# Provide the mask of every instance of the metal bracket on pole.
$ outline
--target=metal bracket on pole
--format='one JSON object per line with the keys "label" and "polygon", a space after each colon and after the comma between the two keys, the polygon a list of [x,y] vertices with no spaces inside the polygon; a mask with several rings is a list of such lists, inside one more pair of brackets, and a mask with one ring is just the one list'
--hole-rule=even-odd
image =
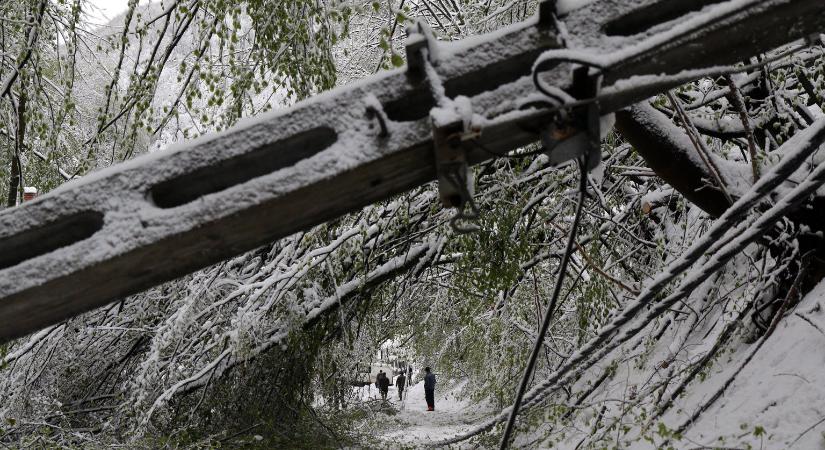
{"label": "metal bracket on pole", "polygon": [[570,90],[573,97],[579,100],[588,101],[583,105],[577,106],[561,115],[541,132],[541,140],[552,165],[560,165],[574,159],[585,157],[588,171],[594,169],[601,161],[600,145],[602,128],[602,121],[598,97],[603,76],[601,73],[591,74],[589,66],[582,66],[573,71],[573,82]]}
{"label": "metal bracket on pole", "polygon": [[538,28],[544,31],[555,30],[555,39],[558,46],[562,48],[567,47],[567,33],[563,23],[559,20],[558,5],[557,6],[558,0],[542,0],[538,6]]}
{"label": "metal bracket on pole", "polygon": [[[440,200],[443,206],[449,208],[456,208],[456,213],[449,223],[455,232],[461,234],[475,231],[479,228],[473,222],[479,217],[479,212],[473,200],[474,183],[466,150],[461,142],[466,139],[474,138],[478,133],[467,132],[465,121],[460,119],[447,123],[441,123],[432,116],[430,120],[434,147],[435,162]],[[406,52],[408,62],[407,75],[410,82],[419,83],[427,79],[426,65],[433,60],[431,41],[433,37],[431,31],[425,23],[417,22],[414,26],[409,28]],[[429,80],[430,83],[441,84],[441,80]],[[430,87],[433,92],[438,88]],[[449,103],[453,100],[442,100]]]}
{"label": "metal bracket on pole", "polygon": [[586,162],[586,170],[591,171],[601,163],[601,156],[602,118],[598,98],[603,77],[602,73],[590,74],[590,67],[581,67],[574,72],[573,89],[581,92],[575,92],[583,99],[593,99],[593,101],[587,104],[580,113],[584,128],[587,141],[583,155]]}
{"label": "metal bracket on pole", "polygon": [[555,19],[557,16],[557,0],[546,0],[539,3],[538,8],[538,25],[541,27],[549,27],[555,25]]}
{"label": "metal bracket on pole", "polygon": [[456,208],[456,213],[450,222],[455,232],[461,234],[475,231],[479,228],[473,223],[479,216],[479,211],[473,199],[474,187],[472,170],[469,165],[466,151],[462,142],[466,136],[472,135],[466,133],[463,121],[456,121],[445,125],[439,126],[433,121],[433,138],[439,194],[440,201],[444,207]]}
{"label": "metal bracket on pole", "polygon": [[469,171],[466,154],[461,142],[461,136],[464,131],[463,122],[458,121],[439,127],[433,122],[433,137],[440,201],[444,207],[462,208],[466,200],[462,192],[468,189],[456,183],[457,178],[467,179]]}
{"label": "metal bracket on pole", "polygon": [[407,76],[410,81],[414,83],[422,81],[426,76],[425,65],[430,53],[430,41],[432,38],[432,34],[427,25],[421,22],[416,22],[415,24],[407,28],[407,37],[405,46],[405,50],[407,61]]}

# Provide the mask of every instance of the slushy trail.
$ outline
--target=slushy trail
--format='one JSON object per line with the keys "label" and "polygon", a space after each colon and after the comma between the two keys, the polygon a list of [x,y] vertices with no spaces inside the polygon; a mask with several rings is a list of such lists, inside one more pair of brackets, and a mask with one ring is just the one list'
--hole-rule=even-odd
{"label": "slushy trail", "polygon": [[477,404],[470,400],[459,397],[463,383],[447,388],[441,381],[436,385],[435,400],[435,411],[428,412],[425,400],[423,381],[409,387],[405,393],[403,401],[399,401],[397,391],[391,389],[391,402],[398,411],[396,415],[386,415],[385,425],[379,432],[379,438],[388,442],[424,447],[432,443],[472,428],[474,424],[494,413],[494,409],[486,404]]}

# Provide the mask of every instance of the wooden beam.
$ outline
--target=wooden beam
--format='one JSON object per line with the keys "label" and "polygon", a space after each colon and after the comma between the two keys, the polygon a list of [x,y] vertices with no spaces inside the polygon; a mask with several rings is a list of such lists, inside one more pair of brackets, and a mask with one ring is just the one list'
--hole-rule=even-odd
{"label": "wooden beam", "polygon": [[[303,102],[291,109],[252,118],[227,131],[207,136],[94,173],[19,207],[0,212],[0,343],[17,337],[331,219],[436,179],[429,111],[434,104],[426,80],[406,76],[403,69],[383,73]],[[825,4],[820,0],[733,0],[690,13],[674,27],[655,22],[671,18],[666,14],[649,24],[637,16],[632,20],[634,36],[617,39],[600,33],[576,34],[576,24],[591,23],[607,8],[611,18],[634,13],[638,0],[602,0],[562,15],[571,32],[572,44],[597,46],[606,58],[619,52],[626,56],[609,67],[604,79],[609,84],[634,75],[669,73],[734,62],[825,28]],[[538,140],[538,132],[550,115],[540,111],[517,111],[515,100],[535,93],[529,74],[536,56],[559,45],[554,30],[534,19],[482,38],[439,47],[440,59],[434,63],[450,98],[461,95],[471,98],[474,113],[487,118],[478,141],[493,152],[504,152]],[[601,105],[606,113],[620,109],[661,90],[661,86],[634,86],[614,89]],[[560,67],[543,77],[561,88],[570,87],[569,67]],[[376,116],[366,112],[376,97],[382,106],[389,135],[382,138]],[[469,162],[477,163],[491,156],[465,141]],[[738,36],[724,35],[730,49],[720,46],[723,26]],[[642,8],[658,3],[648,0]]]}

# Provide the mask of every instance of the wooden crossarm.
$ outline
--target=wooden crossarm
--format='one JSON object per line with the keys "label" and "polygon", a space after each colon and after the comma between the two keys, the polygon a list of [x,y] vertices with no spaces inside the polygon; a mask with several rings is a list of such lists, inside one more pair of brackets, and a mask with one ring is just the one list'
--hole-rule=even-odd
{"label": "wooden crossarm", "polygon": [[[12,339],[320,223],[434,180],[436,171],[429,111],[435,104],[425,80],[406,76],[403,69],[386,72],[317,96],[290,109],[248,119],[228,131],[209,135],[93,173],[21,206],[0,212],[0,342]],[[601,0],[574,11],[558,11],[569,31],[567,43],[607,62],[602,113],[615,111],[702,74],[694,72],[656,84],[622,81],[634,76],[670,74],[722,64],[731,64],[825,29],[825,2],[818,0],[647,1]],[[551,116],[543,110],[516,110],[517,100],[536,94],[530,76],[532,65],[541,52],[558,47],[560,41],[545,12],[542,25],[537,18],[488,35],[440,46],[435,63],[448,97],[469,96],[475,115],[483,118],[478,143],[500,154],[538,140],[538,132]],[[570,85],[570,66],[563,65],[541,76],[546,83],[565,89]],[[474,164],[492,157],[466,141],[467,160]],[[388,133],[383,138],[375,112],[366,113],[377,97]]]}

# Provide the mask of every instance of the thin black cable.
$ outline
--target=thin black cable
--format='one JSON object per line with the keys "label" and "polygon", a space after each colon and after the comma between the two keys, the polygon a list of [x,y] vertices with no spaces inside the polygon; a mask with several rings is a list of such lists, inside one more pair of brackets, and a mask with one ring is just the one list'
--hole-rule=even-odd
{"label": "thin black cable", "polygon": [[[546,111],[550,113],[561,112],[600,101],[601,97],[597,96],[592,98],[578,99],[568,102],[557,94],[547,89],[540,78],[540,74],[555,67],[560,63],[577,64],[594,68],[604,71],[609,69],[609,66],[602,66],[586,60],[569,56],[554,58],[549,58],[536,64],[531,73],[531,78],[535,88],[547,99],[529,102],[521,107],[532,106],[540,106],[548,105]],[[809,46],[803,44],[772,56],[758,62],[737,67],[731,66],[725,66],[718,68],[709,68],[704,77],[728,75],[745,72],[755,69],[762,69],[773,63],[795,54]],[[659,81],[647,83],[653,86],[658,85]],[[642,87],[647,86],[643,84],[635,87]],[[697,79],[702,77],[697,75]]]}
{"label": "thin black cable", "polygon": [[562,63],[578,64],[602,70],[604,70],[604,67],[591,61],[586,60],[570,56],[551,58],[541,61],[533,68],[532,75],[532,81],[537,90],[547,97],[557,102],[559,106],[565,106],[565,99],[547,89],[542,83],[539,77],[540,73],[551,69]]}
{"label": "thin black cable", "polygon": [[579,194],[572,226],[569,233],[564,255],[561,261],[556,282],[550,303],[545,313],[540,331],[535,341],[533,349],[518,390],[500,445],[500,449],[504,450],[509,446],[519,408],[528,384],[534,370],[537,359],[552,318],[565,276],[568,263],[571,256],[575,240],[576,232],[580,222],[587,188],[587,153],[577,161],[580,173]]}

